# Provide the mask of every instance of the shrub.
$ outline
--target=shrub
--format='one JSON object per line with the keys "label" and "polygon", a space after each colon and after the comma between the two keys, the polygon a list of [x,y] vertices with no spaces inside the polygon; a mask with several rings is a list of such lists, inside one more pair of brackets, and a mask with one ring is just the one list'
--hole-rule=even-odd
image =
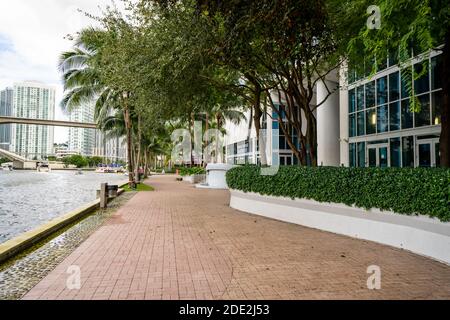
{"label": "shrub", "polygon": [[194,167],[190,168],[180,168],[179,171],[180,176],[189,176],[199,174],[205,174],[206,172],[204,168],[202,167]]}
{"label": "shrub", "polygon": [[450,170],[441,168],[364,168],[320,167],[316,168],[288,166],[280,168],[278,173],[273,176],[260,176],[260,168],[256,166],[235,167],[227,173],[227,182],[230,188],[247,192],[253,192],[265,195],[310,199],[322,202],[340,203],[367,209],[374,208],[392,211],[401,214],[414,215],[421,214],[439,218],[442,221],[450,221]]}

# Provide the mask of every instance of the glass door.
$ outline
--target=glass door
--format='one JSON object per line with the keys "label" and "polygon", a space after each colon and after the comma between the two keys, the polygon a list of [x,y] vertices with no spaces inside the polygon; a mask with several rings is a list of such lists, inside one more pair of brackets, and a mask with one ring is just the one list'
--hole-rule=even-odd
{"label": "glass door", "polygon": [[416,156],[416,163],[418,167],[422,167],[426,168],[439,166],[440,164],[439,141],[439,139],[422,139],[424,140],[417,139]]}
{"label": "glass door", "polygon": [[371,167],[388,167],[389,165],[389,151],[388,144],[377,144],[375,145],[368,145],[367,150],[368,166]]}

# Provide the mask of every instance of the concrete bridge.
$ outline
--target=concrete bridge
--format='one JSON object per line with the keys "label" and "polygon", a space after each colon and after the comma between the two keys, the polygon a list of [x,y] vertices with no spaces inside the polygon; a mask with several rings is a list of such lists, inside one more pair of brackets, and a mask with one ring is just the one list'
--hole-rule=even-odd
{"label": "concrete bridge", "polygon": [[[6,116],[0,116],[0,124],[16,124],[37,125],[50,126],[71,127],[78,128],[97,129],[97,124],[93,123],[88,123],[65,121],[53,120],[39,119],[21,118]],[[35,169],[37,161],[29,160],[14,153],[4,150],[0,148],[0,157],[5,157],[13,162],[13,167],[17,169]]]}
{"label": "concrete bridge", "polygon": [[81,128],[96,129],[98,124],[93,123],[89,123],[75,122],[67,121],[51,120],[39,119],[21,118],[5,116],[0,116],[0,124],[21,124],[36,125],[53,126],[68,127]]}
{"label": "concrete bridge", "polygon": [[16,154],[9,151],[4,150],[0,148],[0,157],[3,157],[9,159],[13,164],[13,168],[18,169],[36,169],[36,165],[37,161],[33,160],[29,160],[21,156]]}

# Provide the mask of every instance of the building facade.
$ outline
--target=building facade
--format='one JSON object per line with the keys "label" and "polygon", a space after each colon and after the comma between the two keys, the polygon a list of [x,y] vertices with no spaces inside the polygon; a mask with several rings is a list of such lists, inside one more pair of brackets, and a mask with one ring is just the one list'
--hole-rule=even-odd
{"label": "building facade", "polygon": [[[95,147],[95,138],[96,134],[95,129],[79,128],[70,128],[68,138],[68,149],[84,156],[93,156]],[[94,106],[91,102],[90,104],[85,104],[71,111],[69,115],[69,120],[73,122],[77,122],[94,123]]]}
{"label": "building facade", "polygon": [[[432,167],[439,166],[440,111],[442,102],[442,78],[440,74],[442,67],[441,57],[437,51],[430,54],[414,57],[408,67],[401,69],[395,60],[389,59],[378,64],[378,72],[370,77],[368,73],[359,77],[353,72],[344,67],[340,70],[339,74],[331,75],[323,82],[316,84],[314,101],[318,104],[325,100],[316,110],[318,147],[318,164],[326,166],[379,167]],[[260,163],[261,154],[253,127],[249,125],[248,120],[238,125],[227,122],[225,127],[227,132],[225,140],[226,148],[226,162],[232,164]],[[265,130],[267,164],[272,165],[297,165],[298,161],[290,149],[278,125],[277,113],[269,109],[263,118],[262,126]],[[412,112],[410,106],[410,96],[407,91],[406,84],[407,79],[412,79],[413,70],[424,75],[418,79],[413,81],[414,97],[420,104],[420,111]],[[340,88],[328,97],[326,88]],[[294,135],[294,144],[299,144]]]}
{"label": "building facade", "polygon": [[98,156],[103,158],[109,163],[127,162],[127,156],[126,139],[123,137],[109,137],[99,130],[95,130],[95,145],[93,153],[94,156]]}
{"label": "building facade", "polygon": [[[7,88],[0,91],[0,116],[12,116],[13,112],[13,96],[14,92],[12,88]],[[0,124],[0,148],[9,151],[11,142],[11,131],[12,129],[10,124]]]}
{"label": "building facade", "polygon": [[[441,128],[440,113],[442,101],[442,77],[440,73],[442,68],[441,55],[435,52],[430,55],[417,57],[411,60],[411,66],[401,69],[397,63],[388,59],[382,64],[375,76],[358,78],[355,73],[350,72],[347,85],[341,83],[345,89],[341,90],[340,108],[341,112],[341,148],[342,154],[346,156],[341,160],[345,165],[361,167],[438,167],[440,162],[439,147],[439,140]],[[413,81],[414,97],[420,104],[420,111],[412,112],[410,106],[411,101],[406,85],[407,79],[412,79],[413,69],[417,74],[424,73],[422,77]]]}
{"label": "building facade", "polygon": [[[54,120],[55,112],[55,89],[38,82],[24,82],[14,84],[13,107],[13,117],[40,119]],[[10,151],[29,159],[44,159],[53,153],[54,127],[33,125],[13,124],[11,132],[11,146]]]}

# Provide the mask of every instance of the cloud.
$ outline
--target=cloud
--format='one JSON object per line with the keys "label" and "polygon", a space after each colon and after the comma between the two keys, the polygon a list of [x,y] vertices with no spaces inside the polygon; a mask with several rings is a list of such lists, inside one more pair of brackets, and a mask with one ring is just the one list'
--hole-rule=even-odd
{"label": "cloud", "polygon": [[[72,42],[64,38],[69,34],[74,34],[82,28],[97,23],[78,11],[80,10],[96,15],[100,13],[101,8],[111,4],[111,0],[16,0],[12,1],[0,1],[0,88],[12,86],[14,82],[29,80],[37,80],[56,87],[56,119],[62,119],[66,118],[58,106],[63,94],[63,90],[57,68],[58,56],[64,51],[70,49]],[[55,142],[61,142],[67,140],[68,130],[64,128],[55,128]]]}

